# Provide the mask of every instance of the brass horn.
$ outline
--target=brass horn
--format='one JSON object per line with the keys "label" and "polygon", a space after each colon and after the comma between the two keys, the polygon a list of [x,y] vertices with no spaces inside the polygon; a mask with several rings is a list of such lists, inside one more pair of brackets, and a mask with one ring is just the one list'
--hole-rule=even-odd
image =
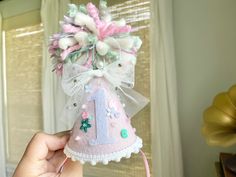
{"label": "brass horn", "polygon": [[236,85],[234,85],[226,92],[220,93],[216,95],[211,106],[204,111],[204,122],[202,130],[204,136],[205,136],[206,140],[209,145],[214,145],[218,146],[227,147],[236,144]]}

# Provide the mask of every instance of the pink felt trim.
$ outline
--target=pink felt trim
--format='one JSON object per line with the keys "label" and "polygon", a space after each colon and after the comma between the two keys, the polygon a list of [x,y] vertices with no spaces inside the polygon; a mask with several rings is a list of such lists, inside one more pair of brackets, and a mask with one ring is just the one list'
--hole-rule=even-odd
{"label": "pink felt trim", "polygon": [[67,144],[64,149],[64,154],[65,152],[66,156],[72,159],[72,161],[80,161],[81,164],[83,164],[87,162],[91,163],[92,165],[96,165],[96,163],[100,163],[98,162],[105,164],[109,163],[111,161],[120,161],[120,159],[126,157],[126,158],[130,158],[131,154],[134,153],[138,153],[142,147],[142,139],[138,137],[137,137],[135,142],[130,146],[123,149],[124,150],[116,151],[111,153],[103,154],[89,154],[81,152],[76,152],[71,149]]}

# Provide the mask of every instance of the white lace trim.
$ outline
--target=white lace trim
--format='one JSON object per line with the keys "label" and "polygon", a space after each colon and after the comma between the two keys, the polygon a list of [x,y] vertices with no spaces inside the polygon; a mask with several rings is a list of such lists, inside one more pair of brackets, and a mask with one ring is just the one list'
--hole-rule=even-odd
{"label": "white lace trim", "polygon": [[142,147],[142,139],[138,137],[137,137],[135,142],[130,146],[123,150],[111,153],[110,154],[94,155],[85,154],[76,152],[72,150],[66,145],[64,152],[66,155],[68,157],[72,159],[72,161],[80,161],[81,164],[83,164],[86,162],[88,162],[92,164],[92,165],[96,165],[96,163],[101,162],[106,165],[107,164],[111,161],[114,161],[119,162],[123,157],[130,158],[131,154],[134,153],[139,153],[139,152]]}

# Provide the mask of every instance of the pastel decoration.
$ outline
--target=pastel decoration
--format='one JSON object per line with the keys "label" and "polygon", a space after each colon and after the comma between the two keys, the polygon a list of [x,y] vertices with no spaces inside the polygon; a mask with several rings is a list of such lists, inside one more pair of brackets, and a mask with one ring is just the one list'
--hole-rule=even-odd
{"label": "pastel decoration", "polygon": [[75,15],[76,15],[78,11],[78,7],[74,4],[70,4],[68,5],[69,7],[68,16],[71,17],[75,17]]}
{"label": "pastel decoration", "polygon": [[74,37],[79,44],[83,47],[86,47],[88,44],[88,33],[83,31],[81,31],[77,33],[74,35]]}
{"label": "pastel decoration", "polygon": [[74,18],[73,18],[69,16],[66,16],[65,14],[63,24],[65,23],[68,24],[72,24],[74,22]]}
{"label": "pastel decoration", "polygon": [[99,14],[102,21],[106,23],[109,23],[112,19],[111,15],[107,7],[107,1],[105,0],[100,0],[99,7]]}
{"label": "pastel decoration", "polygon": [[85,5],[84,4],[80,4],[82,5],[79,5],[79,11],[85,13],[83,14],[87,14],[87,10]]}
{"label": "pastel decoration", "polygon": [[121,132],[121,137],[125,139],[128,138],[128,131],[126,129],[122,129]]}
{"label": "pastel decoration", "polygon": [[63,60],[71,53],[75,51],[80,49],[82,47],[79,45],[75,45],[69,48],[64,50],[61,54],[62,55],[60,55]]}
{"label": "pastel decoration", "polygon": [[89,123],[89,119],[83,119],[81,122],[80,130],[85,131],[83,132],[87,133],[88,129],[91,128],[91,124]]}
{"label": "pastel decoration", "polygon": [[105,43],[101,41],[98,41],[96,44],[96,49],[99,55],[100,54],[102,56],[106,55],[107,54],[109,50],[109,46]]}
{"label": "pastel decoration", "polygon": [[96,113],[95,112],[96,118],[96,139],[93,139],[89,141],[90,145],[95,145],[110,144],[114,142],[113,138],[110,135],[109,137],[108,121],[106,118],[106,102],[105,91],[102,89],[98,89],[91,98],[92,101],[94,101]]}
{"label": "pastel decoration", "polygon": [[70,24],[63,24],[62,27],[63,32],[66,33],[76,33],[80,31],[81,31],[81,29]]}
{"label": "pastel decoration", "polygon": [[142,44],[142,40],[138,37],[137,36],[132,38],[134,38],[134,49],[135,51],[139,50]]}
{"label": "pastel decoration", "polygon": [[76,44],[77,42],[74,38],[70,37],[64,37],[66,38],[61,38],[58,43],[59,47],[64,50],[68,49],[67,48],[72,46]]}
{"label": "pastel decoration", "polygon": [[87,10],[89,14],[94,20],[94,21],[96,24],[98,28],[101,24],[102,23],[100,19],[98,10],[95,5],[91,4],[93,3],[88,3],[87,6]]}
{"label": "pastel decoration", "polygon": [[92,17],[89,16],[83,13],[79,12],[78,12],[75,17],[74,22],[75,26],[76,25],[82,26],[87,28],[95,34],[97,34],[97,30],[96,25]]}
{"label": "pastel decoration", "polygon": [[49,51],[53,60],[53,69],[59,76],[61,80],[61,85],[64,92],[68,97],[68,101],[60,116],[67,120],[64,121],[65,127],[72,128],[70,138],[64,149],[65,155],[73,161],[80,161],[81,164],[88,163],[95,165],[99,163],[107,164],[112,161],[120,162],[122,158],[129,158],[131,154],[139,152],[142,147],[142,140],[136,133],[131,123],[131,118],[147,105],[148,99],[137,92],[133,89],[134,85],[136,54],[142,43],[139,38],[131,34],[132,30],[131,26],[127,25],[124,19],[116,21],[112,21],[106,1],[102,0],[98,9],[93,3],[78,6],[73,4],[69,4],[69,10],[61,24],[61,29],[60,33],[52,35],[50,39]]}

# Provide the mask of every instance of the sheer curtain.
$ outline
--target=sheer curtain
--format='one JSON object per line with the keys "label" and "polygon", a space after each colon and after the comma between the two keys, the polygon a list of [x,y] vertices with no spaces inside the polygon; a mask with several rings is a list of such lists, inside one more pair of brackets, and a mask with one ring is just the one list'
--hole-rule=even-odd
{"label": "sheer curtain", "polygon": [[172,0],[152,0],[151,10],[152,14],[151,31],[151,98],[152,140],[153,166],[153,176],[158,177],[183,177],[182,153],[178,121],[176,76],[174,47],[172,17]]}
{"label": "sheer curtain", "polygon": [[2,49],[2,16],[0,12],[0,46],[0,72],[1,70],[0,75],[0,158],[1,156],[0,165],[0,176],[5,177],[6,177],[6,163],[5,154],[4,133],[4,118],[3,109],[4,105],[3,98],[3,71],[2,54],[3,56]]}
{"label": "sheer curtain", "polygon": [[59,21],[62,20],[63,16],[67,10],[67,7],[70,2],[69,0],[42,0],[41,9],[41,17],[44,28],[44,37],[43,52],[42,85],[43,109],[44,131],[51,133],[64,130],[68,128],[64,124],[60,123],[60,114],[62,109],[65,104],[66,99],[64,94],[59,83],[59,79],[52,71],[52,66],[50,56],[48,52],[49,36],[59,31]]}

